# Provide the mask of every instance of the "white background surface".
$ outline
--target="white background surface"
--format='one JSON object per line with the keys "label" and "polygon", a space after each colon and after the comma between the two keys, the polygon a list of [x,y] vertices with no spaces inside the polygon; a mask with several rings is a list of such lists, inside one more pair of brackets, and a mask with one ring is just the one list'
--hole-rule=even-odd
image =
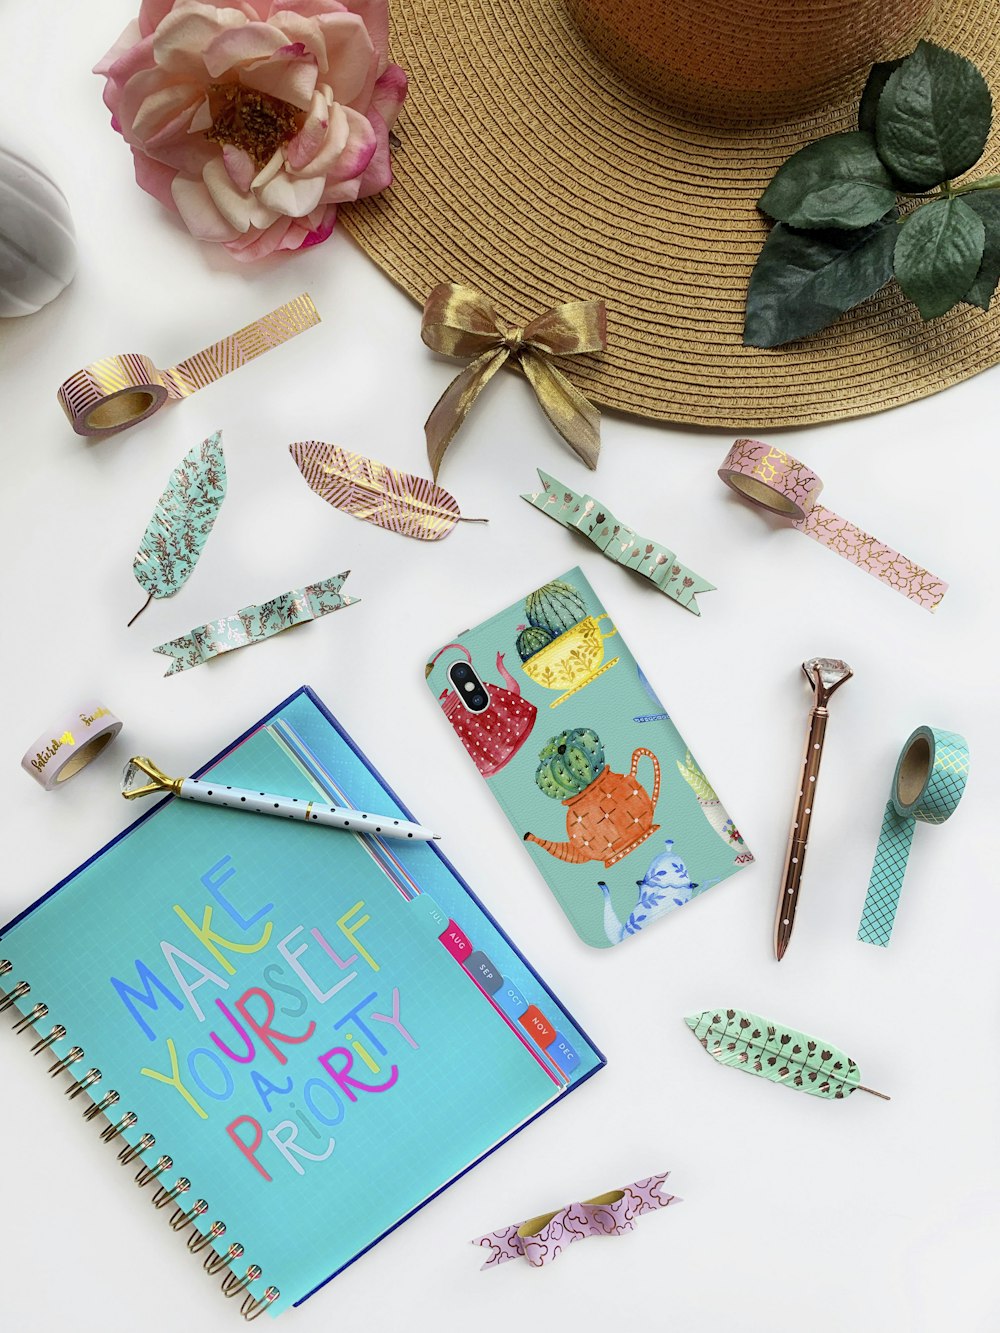
{"label": "white background surface", "polygon": [[[27,151],[62,184],[77,223],[81,266],[71,289],[36,316],[0,324],[0,399],[3,405],[3,672],[0,789],[5,825],[0,919],[5,921],[127,824],[117,778],[127,755],[149,752],[170,772],[189,772],[302,682],[314,686],[422,820],[444,832],[447,852],[608,1056],[608,1069],[478,1168],[285,1321],[302,1333],[338,1328],[506,1331],[578,1320],[706,1333],[785,1333],[855,1328],[996,1330],[997,1126],[996,656],[997,579],[995,473],[997,371],[891,414],[783,435],[780,442],[823,475],[829,504],[952,582],[934,616],[730,494],[715,476],[732,434],[661,429],[607,416],[599,475],[591,477],[553,434],[520,378],[499,376],[452,448],[441,477],[469,515],[488,514],[490,527],[462,527],[440,545],[420,545],[337,514],[310,493],[286,451],[289,441],[319,437],[426,474],[422,420],[457,367],[434,358],[419,341],[419,312],[338,232],[329,244],[263,267],[241,267],[192,240],[132,182],[128,150],[111,131],[90,66],[134,12],[129,0],[49,8],[21,0],[7,4],[0,142]],[[423,685],[427,651],[579,561],[756,852],[758,863],[626,947],[599,954],[578,942]],[[4,1023],[0,1036],[0,1324],[13,1330],[233,1330],[237,1314],[114,1158]],[[315,298],[323,325],[133,430],[97,444],[74,436],[54,401],[59,381],[99,355],[141,349],[166,366],[305,290]],[[964,732],[973,747],[972,777],[959,813],[945,828],[918,827],[897,928],[888,952],[854,940],[894,760],[909,730],[923,722]],[[681,1015],[720,1003],[750,1008],[839,1043],[859,1061],[864,1081],[893,1095],[828,1104],[718,1067],[698,1048]],[[223,428],[230,494],[190,585],[125,628],[142,597],[130,573],[133,550],[167,476],[191,444]],[[468,1237],[668,1167],[683,1206],[644,1219],[632,1237],[579,1244],[544,1272],[517,1263],[484,1275]],[[699,621],[522,503],[539,465],[603,501],[717,584]],[[797,934],[781,966],[770,957],[771,920],[809,701],[798,663],[812,654],[843,655],[857,673],[834,701]],[[150,647],[212,617],[346,568],[360,606],[167,681]],[[18,766],[35,735],[94,695],[125,719],[121,740],[62,790],[46,795]]]}

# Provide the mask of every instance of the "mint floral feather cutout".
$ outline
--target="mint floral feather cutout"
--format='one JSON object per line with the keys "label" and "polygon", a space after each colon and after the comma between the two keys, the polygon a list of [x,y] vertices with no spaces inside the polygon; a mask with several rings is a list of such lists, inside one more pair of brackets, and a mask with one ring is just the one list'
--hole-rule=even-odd
{"label": "mint floral feather cutout", "polygon": [[709,1054],[719,1062],[826,1099],[841,1100],[859,1089],[885,1100],[891,1100],[886,1095],[860,1084],[857,1063],[836,1046],[752,1013],[730,1008],[720,1008],[686,1016],[684,1020]]}
{"label": "mint floral feather cutout", "polygon": [[191,575],[213,526],[226,492],[226,471],[220,432],[218,431],[190,450],[172,473],[139,544],[133,563],[134,577],[148,594],[147,600],[128,624],[132,624],[152,600],[171,596],[180,589]]}

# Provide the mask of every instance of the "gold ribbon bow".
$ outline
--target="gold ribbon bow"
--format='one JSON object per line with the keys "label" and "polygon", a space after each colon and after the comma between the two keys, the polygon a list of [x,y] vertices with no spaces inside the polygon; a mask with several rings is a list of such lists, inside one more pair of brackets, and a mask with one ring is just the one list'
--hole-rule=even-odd
{"label": "gold ribbon bow", "polygon": [[606,312],[603,300],[572,301],[550,308],[522,328],[506,328],[490,300],[476,289],[457,283],[442,283],[429,294],[424,308],[420,335],[427,346],[445,355],[471,360],[442,394],[425,423],[427,451],[435,480],[445,452],[482,389],[509,358],[514,358],[530,383],[543,410],[564,439],[590,469],[596,468],[600,447],[600,413],[550,359],[604,350],[606,343]]}

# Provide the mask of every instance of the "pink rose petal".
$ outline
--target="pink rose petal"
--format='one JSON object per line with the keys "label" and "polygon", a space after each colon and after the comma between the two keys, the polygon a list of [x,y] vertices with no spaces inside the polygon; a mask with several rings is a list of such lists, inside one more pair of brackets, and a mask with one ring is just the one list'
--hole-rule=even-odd
{"label": "pink rose petal", "polygon": [[277,22],[282,22],[285,15],[291,13],[299,14],[308,20],[324,14],[345,12],[346,6],[337,0],[274,0],[269,9],[269,14]]}
{"label": "pink rose petal", "polygon": [[320,16],[316,21],[324,36],[328,66],[324,81],[330,86],[334,100],[347,106],[369,93],[374,84],[378,60],[373,44],[359,16],[345,13]]}
{"label": "pink rose petal", "polygon": [[388,127],[379,113],[372,108],[369,112],[369,118],[376,135],[377,145],[376,150],[360,182],[359,198],[365,198],[386,189],[392,182],[392,175],[388,134]]}
{"label": "pink rose petal", "polygon": [[280,247],[282,241],[289,229],[293,224],[291,219],[282,217],[263,231],[254,230],[243,237],[226,243],[226,247],[234,258],[242,262],[251,262],[267,257]]}
{"label": "pink rose petal", "polygon": [[240,235],[239,231],[224,220],[216,207],[206,186],[202,180],[195,180],[180,174],[172,181],[171,192],[175,206],[188,230],[198,239],[223,243],[234,240]]}
{"label": "pink rose petal", "polygon": [[324,73],[327,67],[326,48],[321,31],[315,22],[290,11],[274,15],[271,21],[273,25],[284,33],[289,43],[301,45],[316,61],[319,72]]}
{"label": "pink rose petal", "polygon": [[220,9],[206,4],[194,4],[189,8],[175,11],[164,18],[153,36],[153,46],[156,63],[161,69],[194,78],[205,79],[205,54],[213,41],[223,34],[249,26],[246,16],[237,9]]}
{"label": "pink rose petal", "polygon": [[146,97],[139,107],[132,122],[131,131],[136,141],[144,143],[148,149],[157,146],[157,141],[166,142],[180,134],[186,134],[192,119],[202,100],[202,92],[195,84],[179,84],[162,88]]}
{"label": "pink rose petal", "polygon": [[292,178],[285,172],[281,172],[258,191],[258,196],[262,203],[275,212],[293,218],[303,217],[312,211],[318,204],[322,196],[325,182],[323,177],[309,178]]}
{"label": "pink rose petal", "polygon": [[237,189],[245,193],[249,192],[253,179],[256,174],[256,167],[254,161],[246,151],[229,144],[224,144],[222,152],[223,162],[230,179]]}
{"label": "pink rose petal", "polygon": [[339,113],[338,121],[342,116],[347,133],[343,137],[338,131],[335,135],[333,121],[327,140],[316,155],[299,174],[309,177],[317,175],[324,176],[328,184],[361,177],[371,161],[377,147],[376,132],[368,119],[350,108],[335,107],[330,109]]}
{"label": "pink rose petal", "polygon": [[302,243],[302,249],[319,244],[328,239],[334,229],[337,216],[337,208],[334,203],[325,208],[322,218],[318,224],[313,224],[312,228]]}
{"label": "pink rose petal", "polygon": [[339,146],[335,149],[338,154],[346,144],[349,136],[349,126],[346,114],[338,105],[330,106],[323,95],[317,91],[313,97],[309,112],[300,132],[288,142],[285,151],[289,166],[294,171],[301,171],[311,163],[325,143],[332,138]]}
{"label": "pink rose petal", "polygon": [[305,52],[301,42],[277,52],[269,60],[262,60],[243,67],[240,74],[240,83],[304,110],[309,108],[315,89],[318,71],[315,57]]}
{"label": "pink rose petal", "polygon": [[273,56],[275,52],[287,45],[287,39],[280,29],[264,22],[248,22],[244,26],[227,30],[211,41],[204,53],[205,68],[213,80],[243,64]]}
{"label": "pink rose petal", "polygon": [[[133,20],[123,31],[114,44],[94,66],[92,72],[107,77],[116,64],[124,61],[134,68],[129,68],[128,75],[142,67],[146,54],[151,53],[152,43],[140,37],[137,23]],[[125,82],[120,76],[117,82]]]}
{"label": "pink rose petal", "polygon": [[389,129],[393,126],[408,91],[408,76],[399,65],[390,64],[385,70],[376,83],[372,93],[371,107],[379,113]]}
{"label": "pink rose petal", "polygon": [[140,187],[173,212],[178,212],[171,191],[171,185],[177,174],[176,170],[166,166],[148,157],[138,150],[132,149],[135,177]]}
{"label": "pink rose petal", "polygon": [[278,213],[286,210],[270,210],[264,201],[251,191],[239,189],[232,180],[220,155],[206,163],[203,172],[203,180],[213,203],[219,214],[235,231],[244,234],[252,228],[265,228],[277,219]]}
{"label": "pink rose petal", "polygon": [[362,18],[380,62],[380,72],[386,67],[389,35],[389,10],[387,0],[346,0],[346,9]]}

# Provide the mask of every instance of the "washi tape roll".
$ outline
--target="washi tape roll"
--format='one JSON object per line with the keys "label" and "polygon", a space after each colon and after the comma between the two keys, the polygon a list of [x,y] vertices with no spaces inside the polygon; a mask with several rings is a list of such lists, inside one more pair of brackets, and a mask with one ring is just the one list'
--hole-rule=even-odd
{"label": "washi tape roll", "polygon": [[87,702],[54,727],[37,738],[22,758],[21,766],[48,791],[70,778],[93,760],[120,732],[123,724],[114,714],[97,702]]}
{"label": "washi tape roll", "polygon": [[969,749],[964,737],[957,733],[921,726],[914,731],[904,746],[896,766],[890,799],[887,803],[858,933],[860,940],[883,947],[889,944],[916,821],[940,825],[954,813],[962,797],[969,771]]}
{"label": "washi tape roll", "polygon": [[734,442],[717,475],[735,491],[755,504],[791,521],[793,526],[930,611],[935,610],[947,590],[947,584],[898,552],[817,502],[823,487],[822,479],[803,463],[780,450],[760,441],[742,439]]}
{"label": "washi tape roll", "polygon": [[102,359],[72,374],[59,388],[57,397],[74,430],[80,435],[105,438],[138,423],[159,410],[169,400],[182,399],[320,322],[319,316],[308,293],[301,296],[166,370],[159,370],[148,357],[131,352]]}

